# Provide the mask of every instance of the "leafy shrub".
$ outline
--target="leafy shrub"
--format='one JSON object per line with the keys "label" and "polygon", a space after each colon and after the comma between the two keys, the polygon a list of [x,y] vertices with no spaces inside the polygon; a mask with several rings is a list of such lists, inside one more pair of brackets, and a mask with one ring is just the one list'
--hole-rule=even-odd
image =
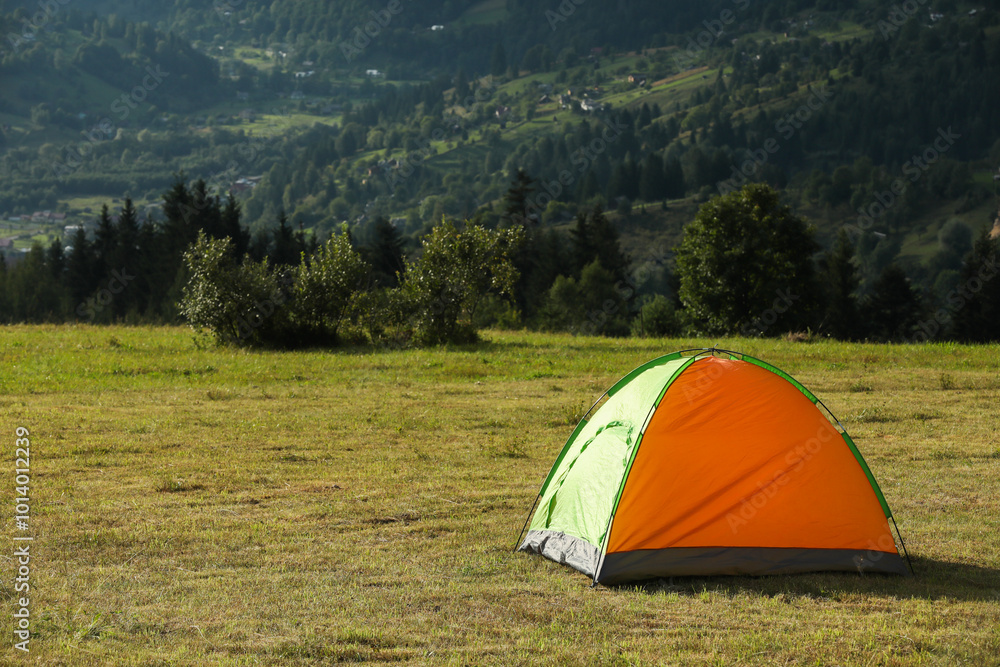
{"label": "leafy shrub", "polygon": [[209,330],[219,342],[249,345],[278,343],[289,330],[289,314],[285,304],[289,300],[288,281],[283,272],[271,270],[266,260],[259,263],[247,261],[238,265],[233,256],[233,243],[228,239],[210,239],[202,232],[184,255],[184,260],[191,277],[184,289],[179,311],[196,330]]}
{"label": "leafy shrub", "polygon": [[293,322],[297,334],[305,343],[336,342],[338,331],[343,321],[347,317],[368,272],[368,267],[357,252],[352,248],[349,237],[345,234],[331,237],[312,257],[304,257],[296,272],[291,307]]}
{"label": "leafy shrub", "polygon": [[415,340],[424,344],[472,342],[476,337],[473,321],[477,308],[488,293],[511,295],[518,275],[512,260],[513,251],[523,241],[523,230],[519,227],[491,231],[474,224],[459,232],[451,222],[447,221],[435,228],[423,243],[423,254],[417,262],[408,266],[403,287],[413,311],[412,321]]}
{"label": "leafy shrub", "polygon": [[227,239],[211,239],[202,233],[183,256],[191,278],[183,290],[180,311],[195,330],[208,330],[220,343],[282,347],[337,343],[349,319],[355,324],[347,334],[352,341],[368,339],[377,344],[406,344],[412,341],[429,344],[470,342],[476,338],[475,312],[488,295],[510,296],[518,276],[510,256],[523,237],[521,228],[493,231],[474,225],[460,232],[449,222],[434,229],[424,242],[421,259],[408,265],[401,287],[376,287],[368,291],[361,290],[372,270],[353,247],[347,234],[335,236],[295,268],[271,267],[266,259],[258,263],[246,257],[241,265],[235,261],[233,244]]}
{"label": "leafy shrub", "polygon": [[657,295],[652,299],[643,305],[639,313],[632,321],[631,330],[633,336],[663,337],[680,335],[682,327],[680,321],[671,302],[663,295]]}

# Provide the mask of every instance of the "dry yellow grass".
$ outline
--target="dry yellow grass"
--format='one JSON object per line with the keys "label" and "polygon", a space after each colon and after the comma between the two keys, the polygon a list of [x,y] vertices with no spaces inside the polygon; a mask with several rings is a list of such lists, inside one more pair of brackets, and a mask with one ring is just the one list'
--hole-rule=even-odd
{"label": "dry yellow grass", "polygon": [[[826,574],[790,577],[677,579],[624,588],[591,588],[587,577],[540,558],[511,551],[539,485],[580,413],[613,381],[648,358],[707,341],[604,340],[555,335],[488,333],[480,346],[416,351],[254,352],[196,347],[188,330],[177,328],[7,327],[0,332],[0,420],[8,464],[1,502],[12,509],[14,428],[24,425],[32,437],[32,639],[27,657],[13,649],[11,610],[3,613],[4,657],[45,664],[323,664],[340,661],[470,664],[998,664],[1000,649],[1000,452],[996,411],[1000,388],[1000,350],[996,347],[911,347],[768,341],[720,341],[788,370],[814,392],[846,423],[882,486],[915,562],[916,578]],[[12,610],[13,539],[5,549],[4,608]]]}

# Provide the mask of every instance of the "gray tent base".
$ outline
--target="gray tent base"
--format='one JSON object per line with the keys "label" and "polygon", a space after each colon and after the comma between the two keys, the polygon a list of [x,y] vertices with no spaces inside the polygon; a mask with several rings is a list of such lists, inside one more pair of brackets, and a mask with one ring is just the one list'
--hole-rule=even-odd
{"label": "gray tent base", "polygon": [[529,531],[519,550],[537,553],[555,562],[567,565],[595,579],[595,583],[608,585],[644,579],[678,576],[746,575],[754,576],[816,572],[842,572],[900,574],[908,577],[910,573],[902,558],[896,553],[869,550],[755,547],[682,547],[607,554],[601,563],[598,549],[582,539],[556,531]]}

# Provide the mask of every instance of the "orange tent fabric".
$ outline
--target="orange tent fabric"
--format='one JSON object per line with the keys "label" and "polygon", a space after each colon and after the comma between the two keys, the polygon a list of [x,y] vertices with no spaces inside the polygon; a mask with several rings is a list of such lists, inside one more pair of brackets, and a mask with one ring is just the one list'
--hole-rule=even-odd
{"label": "orange tent fabric", "polygon": [[645,549],[716,546],[884,549],[878,545],[894,545],[887,521],[865,475],[833,425],[788,381],[758,366],[735,360],[706,357],[694,362],[672,385],[649,425],[629,475],[612,527],[608,553]]}

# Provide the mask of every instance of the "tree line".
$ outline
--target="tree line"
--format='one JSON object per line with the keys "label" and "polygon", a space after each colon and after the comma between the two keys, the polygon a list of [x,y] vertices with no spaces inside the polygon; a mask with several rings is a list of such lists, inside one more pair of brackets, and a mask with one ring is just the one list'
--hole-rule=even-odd
{"label": "tree line", "polygon": [[911,341],[946,339],[982,342],[996,340],[1000,326],[1000,280],[996,280],[997,241],[984,232],[961,257],[954,286],[936,303],[914,285],[903,269],[890,261],[871,277],[865,290],[858,250],[865,242],[842,228],[832,248],[822,252],[812,227],[781,201],[778,191],[756,183],[707,201],[686,228],[680,244],[637,267],[622,250],[615,225],[599,206],[579,214],[567,233],[539,223],[526,208],[536,183],[522,171],[506,193],[502,217],[493,225],[445,220],[409,251],[396,225],[378,219],[368,239],[355,239],[346,226],[324,242],[291,227],[283,215],[274,229],[252,236],[241,223],[238,201],[209,194],[203,181],[187,184],[181,177],[163,196],[164,222],[143,221],[128,197],[114,216],[105,205],[92,235],[78,228],[68,244],[37,245],[12,267],[0,262],[0,318],[4,322],[186,322],[228,344],[282,347],[352,343],[431,344],[472,341],[482,327],[522,328],[617,336],[723,335],[776,336],[799,331],[846,340]]}

